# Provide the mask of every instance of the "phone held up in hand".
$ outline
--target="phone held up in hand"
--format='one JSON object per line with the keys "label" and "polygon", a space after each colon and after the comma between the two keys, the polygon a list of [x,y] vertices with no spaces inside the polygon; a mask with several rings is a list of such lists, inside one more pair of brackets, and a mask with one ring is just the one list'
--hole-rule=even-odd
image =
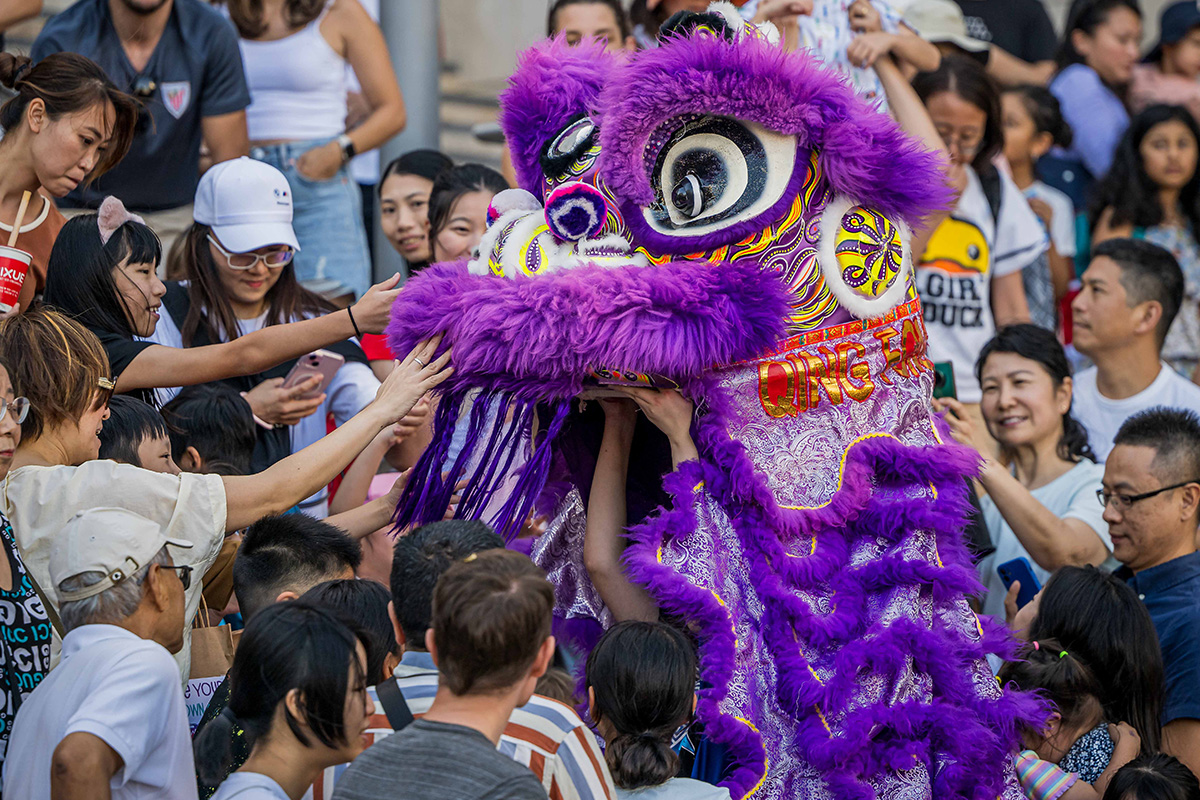
{"label": "phone held up in hand", "polygon": [[340,355],[331,351],[320,349],[300,357],[284,379],[283,388],[292,388],[315,376],[321,379],[317,387],[305,393],[303,397],[308,398],[315,397],[326,391],[338,369],[344,364],[344,358]]}

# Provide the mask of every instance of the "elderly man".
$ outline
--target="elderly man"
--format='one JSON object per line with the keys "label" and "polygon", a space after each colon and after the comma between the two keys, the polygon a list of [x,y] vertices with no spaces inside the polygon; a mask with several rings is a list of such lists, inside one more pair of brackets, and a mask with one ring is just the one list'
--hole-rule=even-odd
{"label": "elderly man", "polygon": [[174,567],[169,548],[191,548],[191,542],[168,538],[156,523],[119,508],[99,508],[77,513],[62,530],[51,549],[49,568],[65,631],[61,663],[23,703],[17,714],[4,769],[4,796],[26,800],[96,800],[112,798],[196,798],[192,752],[178,669],[171,655],[183,646],[184,591],[192,578],[190,566]]}
{"label": "elderly man", "polygon": [[1195,542],[1200,519],[1200,417],[1189,411],[1159,407],[1135,414],[1120,427],[1106,465],[1101,494],[1113,544],[1113,555],[1125,565],[1118,573],[1135,589],[1151,615],[1161,645],[1166,681],[1166,693],[1163,716],[1163,749],[1183,761],[1192,770],[1200,773],[1200,553]]}

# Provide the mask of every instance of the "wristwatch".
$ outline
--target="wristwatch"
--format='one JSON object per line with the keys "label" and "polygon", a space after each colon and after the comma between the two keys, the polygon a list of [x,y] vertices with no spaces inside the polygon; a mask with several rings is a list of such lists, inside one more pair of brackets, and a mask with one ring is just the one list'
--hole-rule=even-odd
{"label": "wristwatch", "polygon": [[343,162],[347,162],[354,158],[357,152],[354,142],[348,134],[343,134],[335,139],[341,150]]}

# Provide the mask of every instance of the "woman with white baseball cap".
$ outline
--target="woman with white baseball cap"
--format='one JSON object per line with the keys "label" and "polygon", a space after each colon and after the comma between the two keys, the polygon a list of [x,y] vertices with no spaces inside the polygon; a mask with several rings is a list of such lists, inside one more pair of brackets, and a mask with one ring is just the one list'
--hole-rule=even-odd
{"label": "woman with white baseball cap", "polygon": [[[244,157],[214,165],[201,179],[195,199],[193,226],[186,232],[178,269],[186,280],[168,285],[162,303],[166,310],[150,340],[171,347],[192,348],[236,340],[264,328],[294,322],[336,311],[332,304],[299,284],[291,257],[299,248],[292,226],[292,198],[288,181],[278,169],[260,161]],[[329,413],[339,426],[371,402],[380,385],[359,345],[351,339],[324,346],[345,359],[322,394],[312,394],[313,382],[285,390],[281,384],[295,362],[293,358],[258,374],[225,380],[244,393],[257,417],[270,427],[261,427],[252,467],[258,472],[288,454],[299,450],[324,436]],[[323,517],[325,510],[325,491],[302,503],[302,509]],[[178,389],[164,389],[157,396],[165,403]]]}
{"label": "woman with white baseball cap", "polygon": [[[136,393],[153,403],[155,388],[197,384],[262,372],[282,362],[343,341],[362,332],[383,332],[398,290],[399,274],[373,287],[354,306],[282,326],[270,326],[225,343],[218,340],[208,346],[185,349],[163,345],[152,339],[160,322],[160,311],[167,288],[155,273],[163,251],[156,235],[137,215],[129,213],[116,197],[103,202],[98,214],[77,215],[62,228],[49,260],[44,302],[70,314],[100,338],[109,359],[118,394]],[[290,238],[290,192],[281,176],[271,191],[271,202],[231,221],[228,213],[218,221],[214,244],[230,254],[235,267],[246,259],[252,267],[264,261],[269,271],[286,266],[294,252],[294,238]],[[240,246],[255,228],[267,230],[273,252],[233,253],[218,235]],[[201,179],[201,196],[231,167],[228,162],[216,166]],[[211,203],[198,202],[198,214],[214,210]]]}

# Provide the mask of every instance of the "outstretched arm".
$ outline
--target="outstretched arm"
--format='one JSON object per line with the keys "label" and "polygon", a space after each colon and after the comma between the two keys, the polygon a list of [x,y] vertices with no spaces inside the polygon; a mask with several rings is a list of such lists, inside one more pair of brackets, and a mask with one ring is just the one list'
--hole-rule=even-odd
{"label": "outstretched arm", "polygon": [[396,275],[372,287],[350,311],[340,310],[323,316],[281,325],[271,325],[226,343],[190,348],[178,348],[154,345],[140,352],[117,378],[116,393],[126,393],[136,389],[192,385],[262,372],[283,362],[356,335],[354,321],[362,332],[379,333],[386,327],[392,305],[400,290],[396,286],[400,276]]}
{"label": "outstretched arm", "polygon": [[434,361],[432,357],[440,342],[440,337],[419,343],[387,378],[378,391],[375,401],[332,433],[256,475],[223,477],[227,501],[227,530],[232,531],[245,527],[264,515],[281,513],[315,492],[331,480],[387,426],[395,423],[407,414],[421,397],[452,374],[449,349]]}
{"label": "outstretched arm", "polygon": [[659,615],[657,605],[643,588],[632,583],[626,575],[621,560],[626,544],[622,535],[626,524],[626,484],[630,448],[636,423],[636,407],[628,400],[606,399],[600,401],[605,413],[605,427],[589,497],[584,548],[584,564],[596,589],[616,620],[657,620]]}

